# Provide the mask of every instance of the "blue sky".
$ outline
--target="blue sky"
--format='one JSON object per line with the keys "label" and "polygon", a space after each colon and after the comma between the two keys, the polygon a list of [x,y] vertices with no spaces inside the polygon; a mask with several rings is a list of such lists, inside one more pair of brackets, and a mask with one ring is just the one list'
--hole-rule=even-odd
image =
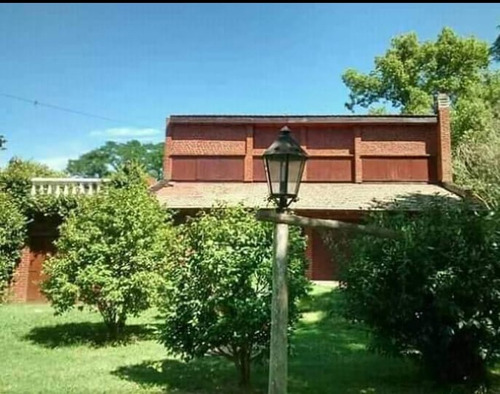
{"label": "blue sky", "polygon": [[[500,4],[214,4],[210,5],[190,4],[51,4],[0,4],[0,133],[8,138],[7,150],[0,153],[0,166],[15,155],[44,162],[55,168],[63,168],[69,158],[74,158],[108,140],[125,141],[132,138],[155,142],[164,140],[165,118],[172,114],[337,114],[348,113],[344,107],[348,92],[341,80],[342,72],[349,66],[366,72],[372,68],[374,56],[384,53],[392,36],[411,31],[417,32],[421,40],[434,39],[443,26],[449,26],[462,35],[472,35],[492,43],[498,33],[496,27],[500,22]],[[108,118],[114,121],[82,116],[3,96],[3,93]]]}

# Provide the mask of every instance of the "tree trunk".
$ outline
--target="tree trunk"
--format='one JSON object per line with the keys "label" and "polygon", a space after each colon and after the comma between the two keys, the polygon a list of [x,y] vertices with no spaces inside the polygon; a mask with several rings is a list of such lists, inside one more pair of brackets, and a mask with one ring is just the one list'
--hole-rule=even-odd
{"label": "tree trunk", "polygon": [[122,315],[118,316],[115,312],[108,312],[101,310],[101,315],[103,316],[104,322],[107,328],[108,334],[109,339],[113,340],[117,340],[121,338],[125,327],[126,319],[126,315]]}
{"label": "tree trunk", "polygon": [[118,337],[122,337],[123,336],[126,322],[126,315],[123,315],[123,314],[119,316],[117,323],[117,331]]}
{"label": "tree trunk", "polygon": [[235,364],[239,374],[239,386],[247,392],[250,388],[250,383],[251,363],[250,352],[246,349],[241,349],[241,350],[237,359],[235,362]]}
{"label": "tree trunk", "polygon": [[111,340],[115,340],[117,339],[119,334],[118,331],[118,326],[116,321],[109,319],[105,320],[105,322],[107,330],[108,338]]}

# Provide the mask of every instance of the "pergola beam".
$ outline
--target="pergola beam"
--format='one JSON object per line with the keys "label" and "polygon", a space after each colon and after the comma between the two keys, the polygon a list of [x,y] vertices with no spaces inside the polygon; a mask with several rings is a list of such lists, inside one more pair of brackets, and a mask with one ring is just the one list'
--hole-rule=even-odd
{"label": "pergola beam", "polygon": [[391,230],[370,226],[351,223],[335,220],[311,218],[284,213],[278,213],[271,211],[259,210],[256,215],[258,220],[304,227],[323,228],[339,230],[343,230],[370,235],[378,237],[396,239],[402,236],[398,233]]}

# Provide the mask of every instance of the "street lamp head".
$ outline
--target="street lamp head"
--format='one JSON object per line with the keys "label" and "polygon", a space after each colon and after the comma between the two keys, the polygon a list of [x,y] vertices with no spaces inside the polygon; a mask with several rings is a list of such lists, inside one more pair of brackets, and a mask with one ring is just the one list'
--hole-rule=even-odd
{"label": "street lamp head", "polygon": [[306,160],[308,158],[307,154],[290,134],[290,129],[285,125],[281,130],[278,137],[264,153],[263,156],[267,182],[269,189],[269,199],[275,201],[279,210],[283,210],[296,200],[298,193]]}

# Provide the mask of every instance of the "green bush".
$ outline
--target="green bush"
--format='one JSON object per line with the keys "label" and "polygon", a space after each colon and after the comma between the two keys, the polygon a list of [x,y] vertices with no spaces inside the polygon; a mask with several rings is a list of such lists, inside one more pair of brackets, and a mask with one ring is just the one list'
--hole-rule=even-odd
{"label": "green bush", "polygon": [[43,285],[43,291],[59,314],[77,305],[87,305],[96,308],[101,314],[112,338],[120,337],[128,315],[136,315],[153,305],[159,288],[163,283],[163,274],[169,251],[169,244],[173,242],[174,234],[169,214],[161,208],[155,197],[149,193],[145,185],[134,181],[121,187],[109,187],[91,198],[83,198],[75,209],[70,212],[67,218],[60,228],[60,237],[56,243],[58,253],[45,264],[44,271],[49,278]]}
{"label": "green bush", "polygon": [[29,199],[32,184],[31,182],[31,178],[36,177],[61,177],[65,174],[51,169],[45,165],[35,162],[14,157],[10,160],[5,168],[0,170],[0,190],[11,195],[12,197],[19,205],[24,210]]}
{"label": "green bush", "polygon": [[465,202],[451,202],[437,198],[431,201],[421,201],[422,211],[412,215],[401,210],[374,214],[369,219],[370,224],[399,231],[402,238],[394,240],[375,238],[367,236],[357,237],[353,242],[350,259],[343,269],[341,287],[346,299],[346,312],[349,317],[366,323],[374,333],[374,348],[380,351],[414,356],[418,358],[435,379],[444,382],[480,382],[486,379],[487,365],[500,357],[500,218],[498,212],[479,210]]}
{"label": "green bush", "polygon": [[28,221],[49,217],[54,218],[64,218],[71,210],[75,208],[79,200],[79,196],[73,195],[61,195],[43,194],[31,195],[32,178],[37,177],[64,177],[65,173],[58,171],[54,171],[45,165],[35,162],[14,157],[9,161],[7,166],[0,170],[0,191],[10,195],[22,211]]}
{"label": "green bush", "polygon": [[[182,228],[184,252],[178,264],[173,265],[168,273],[172,284],[162,304],[166,322],[162,334],[162,341],[169,350],[180,353],[186,360],[210,353],[226,357],[236,366],[242,387],[249,384],[251,362],[267,357],[270,338],[272,285],[273,226],[256,220],[253,211],[238,207],[226,207],[221,205],[188,221]],[[290,330],[298,318],[297,301],[305,293],[308,281],[305,277],[306,261],[304,252],[306,243],[298,228],[290,228],[290,242],[288,272],[290,316]]]}
{"label": "green bush", "polygon": [[11,196],[0,191],[0,302],[5,298],[7,285],[10,283],[15,266],[19,259],[21,250],[26,236],[26,220]]}

